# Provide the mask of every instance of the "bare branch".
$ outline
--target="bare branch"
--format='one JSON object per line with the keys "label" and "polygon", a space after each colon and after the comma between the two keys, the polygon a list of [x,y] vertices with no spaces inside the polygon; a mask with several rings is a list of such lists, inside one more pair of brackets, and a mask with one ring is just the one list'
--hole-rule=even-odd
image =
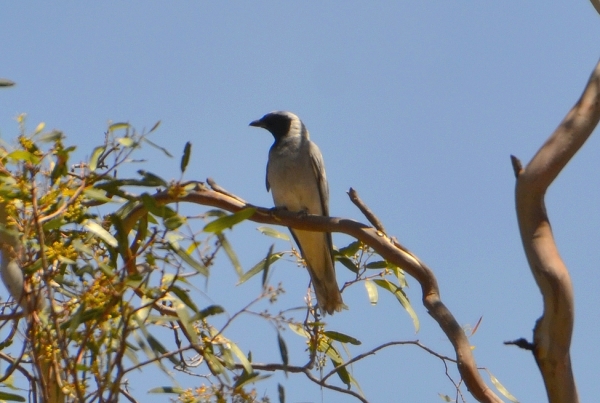
{"label": "bare branch", "polygon": [[375,214],[368,207],[360,198],[356,190],[351,187],[348,192],[350,199],[359,209],[371,224],[378,230],[385,234],[386,234],[385,228],[381,222]]}
{"label": "bare branch", "polygon": [[569,273],[560,256],[554,240],[544,201],[544,197],[547,189],[563,168],[589,137],[600,119],[600,63],[598,63],[589,80],[581,97],[557,128],[517,178],[516,191],[516,207],[521,237],[528,262],[538,286],[543,295],[544,307],[543,315],[537,322],[534,330],[533,351],[544,380],[550,403],[566,402],[577,403],[578,397],[570,362],[570,347],[574,317],[573,291]]}
{"label": "bare branch", "polygon": [[213,179],[209,177],[206,181],[211,188],[217,192],[221,193],[232,198],[233,198],[242,203],[246,203],[246,201],[231,193],[226,190],[216,183]]}
{"label": "bare branch", "polygon": [[331,376],[336,373],[340,368],[348,366],[371,355],[375,354],[379,351],[383,349],[391,346],[400,345],[414,345],[424,350],[435,357],[439,358],[443,361],[448,361],[456,363],[456,360],[438,353],[422,344],[417,340],[413,341],[400,341],[388,342],[374,348],[364,353],[360,354],[356,356],[344,363],[336,367],[323,377],[322,380],[325,381]]}

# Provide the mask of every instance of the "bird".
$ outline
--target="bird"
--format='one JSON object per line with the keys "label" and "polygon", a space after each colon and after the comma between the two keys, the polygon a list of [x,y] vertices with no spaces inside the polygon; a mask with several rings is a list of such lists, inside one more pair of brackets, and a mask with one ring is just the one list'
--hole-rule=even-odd
{"label": "bird", "polygon": [[[266,176],[266,189],[271,191],[275,207],[291,211],[324,216],[329,216],[329,192],[323,157],[317,145],[310,140],[309,132],[304,124],[295,114],[285,111],[273,111],[251,122],[250,126],[267,129],[273,136],[274,142],[269,151]],[[301,230],[289,228],[304,260],[311,278],[320,311],[324,315],[339,312],[345,307],[336,279],[331,233]]]}

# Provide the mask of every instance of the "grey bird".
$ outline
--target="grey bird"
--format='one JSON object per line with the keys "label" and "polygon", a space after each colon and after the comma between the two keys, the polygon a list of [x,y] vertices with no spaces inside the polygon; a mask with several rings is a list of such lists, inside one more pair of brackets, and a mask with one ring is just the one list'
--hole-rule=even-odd
{"label": "grey bird", "polygon": [[[269,151],[266,180],[267,191],[271,190],[275,206],[279,208],[316,215],[329,216],[329,191],[322,154],[316,144],[310,141],[309,133],[300,119],[292,113],[283,111],[275,111],[265,115],[260,119],[251,122],[250,126],[263,128],[271,132],[275,140]],[[331,233],[305,231],[289,228],[299,248],[311,278],[320,310],[324,314],[332,314],[341,311],[344,306],[336,279],[332,247]]]}

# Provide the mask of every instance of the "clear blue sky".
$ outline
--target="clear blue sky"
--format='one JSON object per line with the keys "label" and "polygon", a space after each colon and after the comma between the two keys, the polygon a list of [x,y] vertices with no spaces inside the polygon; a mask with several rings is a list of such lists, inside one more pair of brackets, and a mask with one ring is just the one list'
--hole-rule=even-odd
{"label": "clear blue sky", "polygon": [[[18,82],[16,87],[0,91],[0,136],[10,143],[17,135],[16,115],[26,112],[31,130],[40,122],[65,132],[83,160],[102,139],[108,121],[128,121],[140,130],[163,120],[153,139],[179,157],[186,140],[195,145],[187,179],[215,178],[221,185],[257,205],[272,206],[272,201],[264,186],[265,164],[272,138],[267,132],[248,127],[249,122],[276,108],[298,113],[324,154],[331,191],[330,214],[363,220],[344,193],[352,186],[381,218],[389,232],[424,260],[437,274],[443,298],[462,325],[473,325],[483,315],[482,325],[472,340],[478,365],[487,367],[522,402],[544,402],[545,392],[533,358],[526,352],[502,345],[502,341],[531,336],[534,323],[541,313],[541,298],[524,258],[514,212],[514,178],[508,155],[512,154],[527,162],[577,99],[599,55],[600,17],[587,1],[518,1],[497,2],[345,1],[318,2],[121,2],[4,2],[0,16],[0,76]],[[546,202],[560,250],[571,272],[576,294],[576,318],[572,354],[581,401],[593,401],[600,395],[598,290],[600,262],[600,140],[593,136],[551,187]],[[370,401],[440,401],[436,393],[453,394],[440,361],[413,347],[395,347],[357,364],[353,372]],[[420,306],[419,286],[412,280],[409,295],[421,319],[422,329],[416,336],[410,320],[393,299],[383,296],[379,306],[371,307],[361,285],[343,294],[350,309],[328,319],[331,328],[355,336],[364,343],[356,354],[389,340],[419,339],[440,352],[452,355],[452,350],[437,325]],[[297,376],[275,378],[286,386],[288,402],[354,402],[349,398],[323,391]],[[231,237],[246,270],[264,256],[271,241],[258,235],[250,222]],[[285,281],[287,305],[299,305],[309,278],[292,264],[277,266],[275,279]],[[152,161],[144,168],[177,179],[179,162],[147,148],[142,154]],[[266,326],[253,335],[266,347],[247,345],[260,360],[277,359],[274,331]],[[221,283],[234,283],[229,263],[222,258],[207,291],[217,292]],[[293,363],[304,363],[302,340],[286,331]],[[143,380],[134,389],[143,401],[166,401],[165,397],[146,397],[144,390],[165,382]],[[248,296],[241,292],[217,301],[232,310],[242,305]],[[256,385],[276,399],[276,382]],[[349,271],[338,265],[339,282],[350,280]],[[243,326],[232,329],[231,338],[249,334]],[[341,246],[349,239],[335,235],[334,243]]]}

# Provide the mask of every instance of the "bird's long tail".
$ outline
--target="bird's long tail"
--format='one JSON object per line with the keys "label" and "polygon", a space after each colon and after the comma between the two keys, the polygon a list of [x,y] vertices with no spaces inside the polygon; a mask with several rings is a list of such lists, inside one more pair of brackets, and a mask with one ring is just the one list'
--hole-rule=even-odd
{"label": "bird's long tail", "polygon": [[330,234],[317,232],[294,230],[291,231],[301,251],[302,256],[305,260],[314,288],[320,310],[324,314],[330,314],[341,311],[344,305],[340,291],[337,283],[330,238]]}

